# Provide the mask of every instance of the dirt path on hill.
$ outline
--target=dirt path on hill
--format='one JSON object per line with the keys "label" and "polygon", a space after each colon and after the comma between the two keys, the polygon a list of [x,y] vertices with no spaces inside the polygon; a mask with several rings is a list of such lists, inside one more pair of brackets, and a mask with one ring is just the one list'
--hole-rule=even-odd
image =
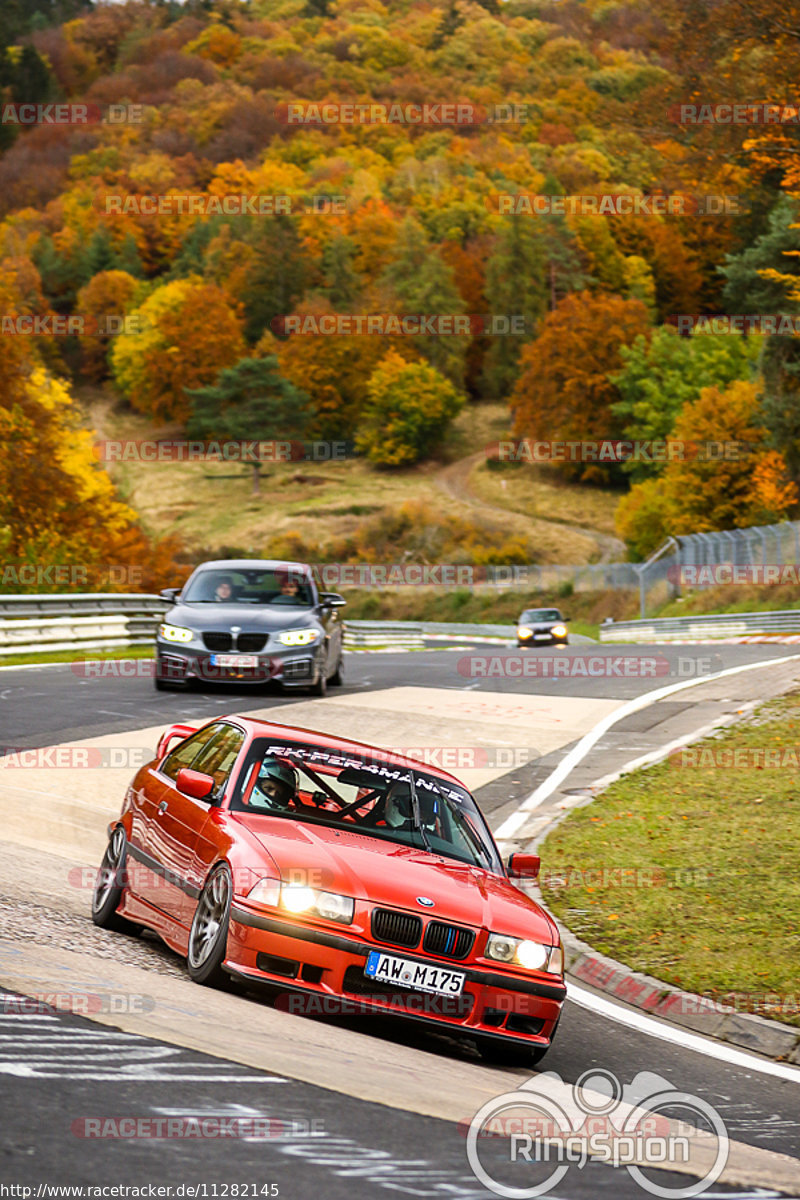
{"label": "dirt path on hill", "polygon": [[566,530],[590,539],[597,549],[598,555],[595,561],[600,563],[625,561],[626,551],[624,543],[618,538],[589,527],[580,526],[556,517],[529,516],[514,509],[487,502],[475,493],[469,482],[470,475],[474,467],[484,456],[485,451],[481,450],[442,469],[436,477],[435,482],[444,493],[472,511],[478,516],[482,515],[497,523],[499,517],[511,531],[524,532],[533,537],[544,528],[554,535]]}

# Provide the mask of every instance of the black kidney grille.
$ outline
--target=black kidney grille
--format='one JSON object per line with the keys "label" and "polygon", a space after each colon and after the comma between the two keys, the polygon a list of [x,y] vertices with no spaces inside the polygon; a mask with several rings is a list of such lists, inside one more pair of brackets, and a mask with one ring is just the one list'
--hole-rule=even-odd
{"label": "black kidney grille", "polygon": [[462,959],[468,956],[474,942],[475,933],[471,930],[435,921],[430,921],[426,928],[423,948],[430,953],[454,959]]}
{"label": "black kidney grille", "polygon": [[237,650],[244,652],[256,653],[262,651],[266,643],[267,639],[266,635],[257,633],[240,633],[237,639]]}
{"label": "black kidney grille", "polygon": [[232,647],[232,635],[228,632],[206,632],[203,635],[204,646],[211,651],[229,651]]}
{"label": "black kidney grille", "polygon": [[399,946],[412,947],[416,946],[419,942],[422,931],[422,921],[420,917],[415,915],[392,910],[378,908],[373,911],[372,918],[372,933],[375,939],[379,941]]}

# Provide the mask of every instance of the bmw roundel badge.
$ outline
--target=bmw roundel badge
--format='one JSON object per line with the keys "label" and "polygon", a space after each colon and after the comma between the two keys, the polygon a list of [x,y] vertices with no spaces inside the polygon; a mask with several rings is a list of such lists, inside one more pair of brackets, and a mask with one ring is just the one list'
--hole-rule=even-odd
{"label": "bmw roundel badge", "polygon": [[425,907],[434,907],[434,901],[426,896],[417,896],[416,899],[417,903]]}

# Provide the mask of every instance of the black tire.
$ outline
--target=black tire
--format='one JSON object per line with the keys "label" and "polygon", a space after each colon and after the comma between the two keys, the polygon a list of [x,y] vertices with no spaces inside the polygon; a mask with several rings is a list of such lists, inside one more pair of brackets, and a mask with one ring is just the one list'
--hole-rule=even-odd
{"label": "black tire", "polygon": [[527,1068],[535,1066],[541,1061],[550,1049],[550,1045],[543,1047],[491,1038],[478,1039],[478,1049],[481,1056],[485,1061],[494,1065]]}
{"label": "black tire", "polygon": [[336,669],[334,673],[328,681],[331,686],[342,686],[344,682],[344,673],[343,654],[341,649]]}
{"label": "black tire", "polygon": [[189,975],[197,983],[209,986],[225,986],[228,978],[221,966],[226,954],[228,932],[233,891],[232,876],[227,864],[219,863],[211,872],[200,895],[190,929],[187,962]]}
{"label": "black tire", "polygon": [[157,691],[166,691],[170,690],[181,691],[188,690],[191,681],[187,678],[175,675],[175,666],[164,666],[161,659],[157,655],[155,659],[154,672],[154,686]]}
{"label": "black tire", "polygon": [[327,693],[327,655],[325,661],[321,664],[318,677],[316,681],[309,690],[310,694],[317,697],[324,697]]}
{"label": "black tire", "polygon": [[98,872],[92,897],[92,919],[95,925],[105,929],[137,935],[142,927],[119,915],[117,911],[126,882],[127,839],[123,826],[118,826],[112,831],[110,839]]}

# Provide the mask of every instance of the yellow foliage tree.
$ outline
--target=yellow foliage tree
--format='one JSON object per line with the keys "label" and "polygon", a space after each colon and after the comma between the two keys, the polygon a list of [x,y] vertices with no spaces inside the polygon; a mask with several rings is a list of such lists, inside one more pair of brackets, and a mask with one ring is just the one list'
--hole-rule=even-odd
{"label": "yellow foliage tree", "polygon": [[422,362],[410,362],[391,349],[371,376],[368,385],[368,398],[356,442],[357,447],[375,464],[383,466],[398,466],[412,463],[429,456],[438,448],[451,421],[462,408],[463,398],[454,385],[429,364]]}
{"label": "yellow foliage tree", "polygon": [[184,388],[197,388],[213,383],[220,369],[232,365],[246,353],[240,320],[227,295],[218,287],[192,277],[161,285],[131,316],[137,318],[138,328],[119,334],[110,355],[115,382],[133,406],[157,419],[184,419],[190,411]]}

